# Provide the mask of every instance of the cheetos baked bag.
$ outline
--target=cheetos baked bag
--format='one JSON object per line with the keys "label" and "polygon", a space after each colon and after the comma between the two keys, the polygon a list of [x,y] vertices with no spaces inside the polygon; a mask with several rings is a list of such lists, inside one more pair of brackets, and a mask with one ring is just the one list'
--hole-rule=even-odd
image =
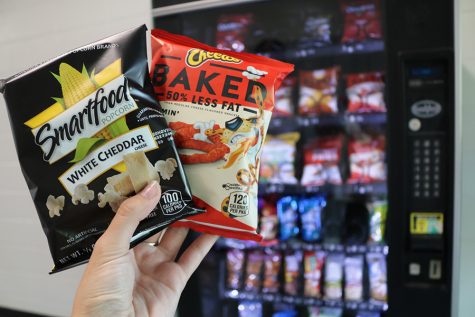
{"label": "cheetos baked bag", "polygon": [[174,35],[161,30],[152,30],[152,64],[151,75],[154,89],[170,128],[174,131],[174,138],[192,190],[194,203],[199,207],[205,208],[207,213],[190,217],[174,224],[189,227],[195,230],[240,239],[261,240],[261,236],[256,232],[258,222],[257,195],[260,155],[274,105],[274,94],[284,78],[293,70],[293,65],[256,55],[227,51],[208,46],[183,36]]}

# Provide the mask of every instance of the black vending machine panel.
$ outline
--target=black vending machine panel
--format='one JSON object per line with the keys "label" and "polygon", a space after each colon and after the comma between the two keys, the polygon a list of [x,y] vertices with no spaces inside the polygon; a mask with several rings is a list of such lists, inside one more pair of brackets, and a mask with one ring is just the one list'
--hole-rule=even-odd
{"label": "black vending machine panel", "polygon": [[405,171],[406,211],[407,223],[409,228],[407,242],[407,268],[406,283],[428,283],[442,286],[447,284],[447,278],[446,269],[451,258],[446,256],[447,244],[445,224],[450,223],[452,210],[451,197],[452,186],[450,168],[453,164],[453,150],[450,145],[452,137],[452,129],[451,118],[453,111],[453,104],[450,99],[452,82],[450,74],[451,65],[450,54],[445,55],[440,52],[427,52],[425,53],[403,55],[401,60],[404,74],[404,103],[407,124],[406,135],[406,160],[408,167]]}
{"label": "black vending machine panel", "polygon": [[[393,174],[397,165],[401,166],[399,178],[401,201],[399,205],[401,230],[392,235],[393,239],[397,237],[401,239],[392,256],[398,256],[399,273],[391,277],[399,280],[390,285],[390,302],[391,291],[399,290],[393,299],[399,303],[390,307],[390,316],[396,316],[404,310],[404,306],[409,307],[410,316],[416,316],[425,311],[430,316],[450,316],[450,302],[452,249],[453,203],[454,125],[453,53],[451,49],[440,49],[403,52],[399,54],[399,73],[401,77],[400,87],[401,119],[404,124],[402,128],[391,130],[392,134],[398,132],[403,154],[391,156],[394,160],[397,156],[399,162],[392,161]],[[397,230],[393,224],[391,230]]]}

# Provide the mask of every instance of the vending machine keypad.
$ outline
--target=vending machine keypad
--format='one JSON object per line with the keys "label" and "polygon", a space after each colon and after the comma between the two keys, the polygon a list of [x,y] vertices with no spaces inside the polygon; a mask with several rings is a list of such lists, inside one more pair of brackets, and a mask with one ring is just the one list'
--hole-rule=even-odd
{"label": "vending machine keypad", "polygon": [[442,153],[442,144],[441,139],[432,137],[432,138],[417,137],[413,139],[411,152],[413,156],[412,165],[412,182],[413,186],[412,197],[416,199],[428,199],[439,198],[441,195],[441,177],[442,161],[441,157]]}

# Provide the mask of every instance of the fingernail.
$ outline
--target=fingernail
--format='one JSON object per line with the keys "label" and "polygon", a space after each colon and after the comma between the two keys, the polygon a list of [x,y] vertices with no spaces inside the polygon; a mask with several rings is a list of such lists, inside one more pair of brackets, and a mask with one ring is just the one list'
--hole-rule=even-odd
{"label": "fingernail", "polygon": [[140,195],[147,199],[152,199],[159,194],[159,187],[157,181],[153,181],[147,185],[140,193]]}

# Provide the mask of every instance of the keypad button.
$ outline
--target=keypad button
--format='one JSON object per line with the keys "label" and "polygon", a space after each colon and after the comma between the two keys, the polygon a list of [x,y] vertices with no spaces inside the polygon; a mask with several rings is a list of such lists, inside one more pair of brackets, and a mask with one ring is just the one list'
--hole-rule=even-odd
{"label": "keypad button", "polygon": [[425,140],[423,144],[424,147],[426,148],[430,147],[431,143],[430,140]]}
{"label": "keypad button", "polygon": [[420,197],[420,191],[414,191],[414,197]]}
{"label": "keypad button", "polygon": [[414,140],[413,143],[414,148],[415,147],[419,147],[420,145],[420,140]]}

